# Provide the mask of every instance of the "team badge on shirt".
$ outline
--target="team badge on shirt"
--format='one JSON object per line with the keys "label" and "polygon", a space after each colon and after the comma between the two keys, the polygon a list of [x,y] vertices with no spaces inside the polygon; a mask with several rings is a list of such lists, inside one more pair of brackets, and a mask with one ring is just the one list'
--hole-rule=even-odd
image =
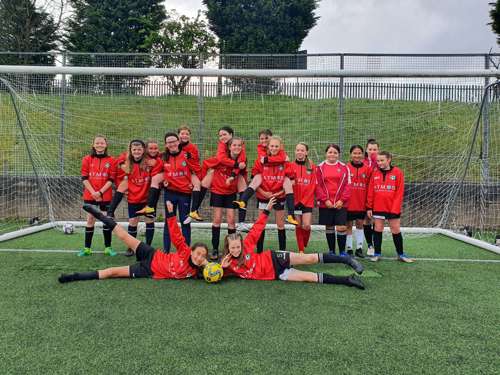
{"label": "team badge on shirt", "polygon": [[366,178],[367,177],[365,173],[362,173],[361,177],[362,175],[362,178]]}
{"label": "team badge on shirt", "polygon": [[245,260],[250,260],[251,257],[250,254],[246,254],[245,256]]}
{"label": "team badge on shirt", "polygon": [[283,167],[283,166],[280,165],[278,168],[281,172],[284,168]]}
{"label": "team badge on shirt", "polygon": [[182,163],[181,163],[183,167],[186,167],[187,165],[186,161],[182,161]]}
{"label": "team badge on shirt", "polygon": [[312,172],[311,170],[307,170],[306,172],[309,176]]}
{"label": "team badge on shirt", "polygon": [[109,168],[110,167],[110,163],[108,162],[105,163],[105,168]]}
{"label": "team badge on shirt", "polygon": [[396,176],[395,175],[391,175],[393,176],[390,176],[391,181],[392,180],[396,180]]}

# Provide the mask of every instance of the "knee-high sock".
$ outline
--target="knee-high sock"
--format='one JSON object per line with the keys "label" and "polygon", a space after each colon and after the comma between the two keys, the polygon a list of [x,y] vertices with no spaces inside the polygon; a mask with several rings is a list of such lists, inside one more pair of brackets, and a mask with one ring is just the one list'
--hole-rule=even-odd
{"label": "knee-high sock", "polygon": [[92,243],[92,240],[94,232],[94,226],[90,227],[86,227],[85,230],[85,245],[83,245],[87,248],[90,248]]}
{"label": "knee-high sock", "polygon": [[200,207],[207,192],[207,188],[203,187],[202,186],[200,191],[193,191],[192,194],[192,198],[191,211],[197,211]]}
{"label": "knee-high sock", "polygon": [[265,231],[263,231],[257,243],[257,253],[261,253],[263,251],[265,235]]}
{"label": "knee-high sock", "polygon": [[326,237],[329,250],[331,253],[335,253],[335,249],[336,245],[335,243],[336,239],[335,236],[335,230],[331,229],[326,229]]}
{"label": "knee-high sock", "polygon": [[190,245],[191,241],[191,225],[189,224],[181,224],[181,229],[183,236],[185,239],[187,245]]}
{"label": "knee-high sock", "polygon": [[116,191],[113,197],[107,212],[108,216],[113,216],[114,218],[115,211],[122,199],[124,194],[122,192]]}
{"label": "knee-high sock", "polygon": [[111,247],[112,239],[112,231],[110,227],[104,224],[103,227],[104,246],[107,247]]}
{"label": "knee-high sock", "polygon": [[75,281],[81,281],[99,279],[98,271],[91,271],[89,272],[82,272],[70,274],[62,275],[59,278],[59,282],[63,283]]}
{"label": "knee-high sock", "polygon": [[135,238],[137,237],[137,226],[128,225],[128,234]]}
{"label": "knee-high sock", "polygon": [[278,229],[278,236],[279,246],[279,250],[283,251],[286,250],[286,230],[284,229]]}
{"label": "knee-high sock", "polygon": [[365,238],[366,241],[368,246],[373,246],[373,233],[372,226],[370,225],[363,225],[363,230]]}
{"label": "knee-high sock", "polygon": [[337,241],[340,253],[345,253],[346,247],[346,232],[341,232],[337,231]]}
{"label": "knee-high sock", "polygon": [[374,231],[373,232],[373,238],[375,253],[377,254],[381,254],[382,238],[383,234],[382,232]]}
{"label": "knee-high sock", "polygon": [[295,228],[295,232],[296,236],[297,244],[299,252],[303,252],[304,250],[304,246],[303,229],[298,224]]}
{"label": "knee-high sock", "polygon": [[240,194],[240,200],[244,201],[246,204],[250,198],[254,195],[255,191],[253,188],[249,187],[248,187],[241,193]]}
{"label": "knee-high sock", "polygon": [[303,239],[304,243],[304,247],[307,247],[310,237],[311,233],[311,229],[302,229]]}
{"label": "knee-high sock", "polygon": [[151,187],[150,188],[148,194],[148,199],[147,204],[148,206],[153,208],[156,207],[160,194],[161,190],[159,188]]}
{"label": "knee-high sock", "polygon": [[288,194],[286,194],[285,198],[287,209],[288,216],[289,215],[294,215],[295,206],[294,205],[294,194],[292,193]]}
{"label": "knee-high sock", "polygon": [[404,253],[403,246],[403,238],[401,233],[396,233],[398,234],[392,234],[393,240],[396,250],[397,254],[400,255]]}
{"label": "knee-high sock", "polygon": [[318,283],[329,284],[334,284],[351,286],[352,284],[348,276],[336,276],[325,273],[318,273]]}
{"label": "knee-high sock", "polygon": [[152,242],[154,237],[155,227],[155,223],[153,222],[151,223],[146,223],[146,229],[145,238],[146,244],[151,245]]}
{"label": "knee-high sock", "polygon": [[212,226],[212,249],[217,250],[219,249],[220,237],[220,232],[221,228],[220,227]]}

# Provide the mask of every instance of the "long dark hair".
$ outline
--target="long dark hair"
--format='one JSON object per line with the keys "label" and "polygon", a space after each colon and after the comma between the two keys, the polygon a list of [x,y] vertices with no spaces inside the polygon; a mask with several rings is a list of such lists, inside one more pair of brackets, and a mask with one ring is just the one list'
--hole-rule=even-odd
{"label": "long dark hair", "polygon": [[332,143],[330,143],[325,149],[325,153],[327,153],[330,148],[333,148],[337,150],[340,156],[341,151],[340,146],[336,144]]}
{"label": "long dark hair", "polygon": [[233,136],[234,134],[234,130],[229,126],[221,126],[223,127],[219,128],[218,133],[222,130],[227,132]]}

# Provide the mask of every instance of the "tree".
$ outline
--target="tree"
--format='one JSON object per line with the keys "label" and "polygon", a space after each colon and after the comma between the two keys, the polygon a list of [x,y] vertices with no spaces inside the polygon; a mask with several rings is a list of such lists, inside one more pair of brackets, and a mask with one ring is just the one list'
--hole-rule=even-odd
{"label": "tree", "polygon": [[493,7],[492,8],[489,13],[492,21],[490,24],[494,33],[497,35],[497,43],[500,44],[500,0],[495,1],[497,2],[490,2],[489,5]]}
{"label": "tree", "polygon": [[[65,46],[69,51],[102,53],[117,52],[134,53],[149,52],[145,42],[151,33],[157,32],[166,16],[161,0],[69,0],[73,13],[67,25],[67,34],[65,40]],[[150,57],[133,55],[107,56],[101,54],[87,55],[70,55],[70,62],[75,65],[114,67],[146,67],[150,65]],[[139,78],[111,76],[93,77],[90,82],[95,91],[103,92],[110,91],[135,90],[142,86],[144,80]],[[88,87],[90,77],[79,76],[72,80],[72,85],[78,86],[84,84]]]}
{"label": "tree", "polygon": [[[57,28],[51,15],[39,8],[37,8],[34,0],[0,0],[0,44],[0,51],[25,52],[46,52],[53,51],[57,46],[58,35]],[[55,61],[54,55],[46,53],[38,54],[12,54],[0,54],[0,64],[17,65],[54,65]],[[36,90],[43,90],[47,89],[47,84],[52,82],[53,76],[26,77],[24,84],[28,88]]]}
{"label": "tree", "polygon": [[[172,68],[176,67],[189,68],[198,68],[211,57],[215,56],[216,50],[216,40],[214,35],[209,31],[207,23],[200,18],[200,13],[194,18],[178,14],[174,10],[170,11],[167,19],[162,25],[160,30],[151,34],[146,42],[153,54],[153,66],[161,68]],[[186,87],[190,80],[189,76],[176,77],[174,76],[168,76],[167,81],[175,94],[184,94]]]}
{"label": "tree", "polygon": [[[277,54],[292,54],[297,53],[303,40],[311,29],[315,26],[318,19],[314,12],[318,5],[318,0],[202,0],[207,7],[206,15],[209,21],[210,27],[219,39],[219,47],[221,55],[221,66],[227,68],[270,69],[290,68],[297,59],[283,58],[266,58],[251,56],[224,56],[224,54],[254,54],[258,53]],[[271,80],[246,80],[232,80],[244,90],[270,91],[272,84]]]}

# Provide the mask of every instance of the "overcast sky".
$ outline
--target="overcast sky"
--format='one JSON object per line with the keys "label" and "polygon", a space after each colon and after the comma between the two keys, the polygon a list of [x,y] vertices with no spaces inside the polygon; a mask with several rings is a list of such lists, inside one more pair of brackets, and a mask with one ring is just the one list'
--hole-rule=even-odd
{"label": "overcast sky", "polygon": [[[321,0],[317,13],[320,18],[303,43],[302,49],[307,49],[309,53],[357,52],[404,53],[486,53],[492,48],[494,53],[499,51],[495,37],[489,25],[489,2],[494,0]],[[201,0],[168,0],[164,3],[168,9],[175,9],[180,13],[195,17],[198,9],[205,10]]]}

